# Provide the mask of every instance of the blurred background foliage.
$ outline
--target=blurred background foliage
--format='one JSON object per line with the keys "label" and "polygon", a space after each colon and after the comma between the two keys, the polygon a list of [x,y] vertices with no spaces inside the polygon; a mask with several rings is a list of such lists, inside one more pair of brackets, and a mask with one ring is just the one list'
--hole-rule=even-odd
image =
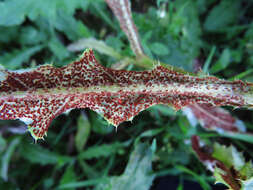
{"label": "blurred background foliage", "polygon": [[[116,130],[97,114],[88,109],[78,110],[73,110],[69,113],[58,116],[51,125],[46,140],[34,143],[32,138],[27,132],[22,122],[14,121],[0,121],[0,189],[129,189],[162,189],[163,176],[177,176],[172,180],[175,186],[171,185],[171,189],[190,189],[186,181],[197,182],[202,189],[210,190],[214,180],[194,154],[190,144],[190,137],[197,134],[207,142],[217,141],[227,144],[234,144],[249,159],[253,158],[252,141],[241,141],[234,138],[226,138],[216,133],[206,131],[199,127],[193,127],[180,110],[176,112],[166,106],[156,105],[141,113],[131,122],[124,122]],[[138,0],[132,0],[133,19],[139,31],[145,54],[154,59],[183,68],[189,71],[194,71],[194,65],[198,64],[203,67],[203,71],[227,79],[240,79],[253,82],[253,0],[247,0],[154,0],[150,1]],[[120,28],[117,20],[103,0],[0,0],[0,64],[7,69],[22,69],[35,67],[42,64],[49,63],[59,67],[69,63],[77,58],[78,53],[74,53],[67,48],[72,43],[84,38],[93,38],[105,43],[103,47],[107,51],[113,50],[112,56],[105,55],[96,51],[96,57],[101,64],[111,68],[121,58],[134,56],[126,37]],[[250,132],[253,128],[252,111],[240,109],[232,113],[242,120]],[[92,40],[82,44],[86,47],[94,47]],[[125,69],[138,69],[133,64],[129,64]]]}

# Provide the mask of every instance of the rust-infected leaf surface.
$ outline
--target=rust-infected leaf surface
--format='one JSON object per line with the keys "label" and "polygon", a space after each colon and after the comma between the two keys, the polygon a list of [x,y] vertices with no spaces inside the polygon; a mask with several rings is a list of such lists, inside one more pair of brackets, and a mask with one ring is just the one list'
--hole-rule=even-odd
{"label": "rust-infected leaf surface", "polygon": [[84,51],[81,59],[61,68],[55,68],[49,65],[44,65],[30,71],[12,71],[0,70],[0,119],[4,120],[19,119],[27,124],[32,135],[36,139],[43,138],[53,118],[65,111],[76,108],[89,108],[104,116],[105,119],[110,123],[117,126],[123,121],[130,120],[141,111],[155,104],[161,104],[172,105],[175,109],[179,109],[189,104],[202,103],[219,106],[224,105],[239,106],[252,106],[251,91],[251,84],[238,81],[230,82],[211,77],[202,78],[186,75],[169,70],[161,66],[156,66],[153,70],[140,72],[134,71],[112,70],[97,63],[92,50]]}
{"label": "rust-infected leaf surface", "polygon": [[202,127],[208,130],[212,130],[216,131],[220,133],[223,133],[223,131],[234,132],[245,132],[246,128],[242,121],[232,116],[229,112],[224,109],[220,107],[217,107],[204,104],[192,104],[194,105],[190,105],[183,109],[184,112],[191,123],[194,127],[197,124],[196,121],[199,121]]}

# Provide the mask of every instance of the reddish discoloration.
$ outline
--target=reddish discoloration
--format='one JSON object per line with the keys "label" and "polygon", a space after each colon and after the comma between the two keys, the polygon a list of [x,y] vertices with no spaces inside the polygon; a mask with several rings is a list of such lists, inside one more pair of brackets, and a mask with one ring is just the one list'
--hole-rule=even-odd
{"label": "reddish discoloration", "polygon": [[236,172],[233,171],[233,168],[228,168],[225,164],[218,160],[212,157],[212,155],[204,150],[203,145],[201,148],[199,140],[200,141],[198,136],[192,136],[191,141],[193,150],[195,151],[199,159],[207,168],[213,172],[216,167],[220,169],[225,173],[220,175],[226,183],[233,189],[235,190],[239,190],[241,189],[239,181],[239,176],[237,176]]}
{"label": "reddish discoloration", "polygon": [[60,68],[54,68],[48,65],[42,66],[29,72],[17,73],[18,72],[4,71],[6,79],[0,82],[0,119],[14,119],[25,118],[25,120],[32,121],[29,125],[36,138],[42,138],[47,130],[52,119],[56,116],[67,110],[75,108],[89,108],[103,115],[108,121],[116,126],[122,122],[131,119],[141,111],[155,104],[168,104],[173,105],[176,109],[180,109],[185,106],[196,103],[205,103],[209,105],[218,105],[247,106],[252,105],[244,98],[243,94],[250,92],[250,87],[248,83],[243,83],[240,81],[230,82],[218,79],[214,77],[200,78],[186,75],[175,72],[159,66],[150,71],[136,72],[138,71],[119,71],[106,68],[96,62],[93,52],[90,50],[85,52],[81,59],[67,66]]}
{"label": "reddish discoloration", "polygon": [[203,127],[210,130],[214,130],[218,131],[222,130],[234,132],[238,132],[244,129],[240,129],[241,126],[241,128],[243,127],[241,123],[237,120],[227,111],[226,110],[219,107],[216,107],[204,104],[193,104],[195,105],[190,105],[188,106],[192,111],[195,116],[200,122]]}
{"label": "reddish discoloration", "polygon": [[105,0],[109,6],[112,10],[115,16],[116,16],[120,23],[121,28],[125,33],[126,34],[129,41],[130,41],[131,47],[131,48],[137,56],[139,56],[144,55],[140,42],[138,33],[135,25],[132,18],[132,12],[131,14],[130,4],[129,0]]}

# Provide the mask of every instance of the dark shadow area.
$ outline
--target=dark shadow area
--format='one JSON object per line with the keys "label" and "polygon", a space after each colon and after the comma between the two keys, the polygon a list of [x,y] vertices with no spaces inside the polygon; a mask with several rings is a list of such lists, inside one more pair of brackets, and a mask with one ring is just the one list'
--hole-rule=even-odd
{"label": "dark shadow area", "polygon": [[[159,177],[154,180],[154,181],[153,185],[150,190],[177,190],[178,187],[180,183],[180,179],[179,178],[174,176],[171,176],[167,175],[169,176]],[[203,188],[197,183],[192,181],[184,180],[183,183],[183,189],[186,190],[203,190]],[[220,184],[216,184],[211,186],[212,190],[225,190],[226,188],[226,187]]]}

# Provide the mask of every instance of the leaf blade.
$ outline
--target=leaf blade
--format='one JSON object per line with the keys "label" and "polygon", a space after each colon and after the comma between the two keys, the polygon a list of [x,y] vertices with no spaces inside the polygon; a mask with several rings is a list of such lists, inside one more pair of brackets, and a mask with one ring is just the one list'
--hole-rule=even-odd
{"label": "leaf blade", "polygon": [[110,123],[117,127],[123,121],[132,120],[135,115],[153,105],[160,104],[171,105],[177,110],[190,104],[199,103],[204,103],[219,106],[223,105],[240,106],[253,106],[252,84],[239,81],[232,82],[219,79],[215,77],[207,77],[203,78],[182,74],[168,69],[161,66],[156,66],[153,70],[140,72],[134,71],[123,71],[106,68],[98,64],[95,58],[92,50],[87,50],[80,59],[67,66],[60,68],[55,68],[50,65],[45,65],[29,71],[12,71],[0,70],[1,81],[0,88],[0,119],[19,119],[27,124],[32,136],[36,139],[43,138],[53,118],[65,111],[76,108],[89,108],[95,111],[101,115]]}

